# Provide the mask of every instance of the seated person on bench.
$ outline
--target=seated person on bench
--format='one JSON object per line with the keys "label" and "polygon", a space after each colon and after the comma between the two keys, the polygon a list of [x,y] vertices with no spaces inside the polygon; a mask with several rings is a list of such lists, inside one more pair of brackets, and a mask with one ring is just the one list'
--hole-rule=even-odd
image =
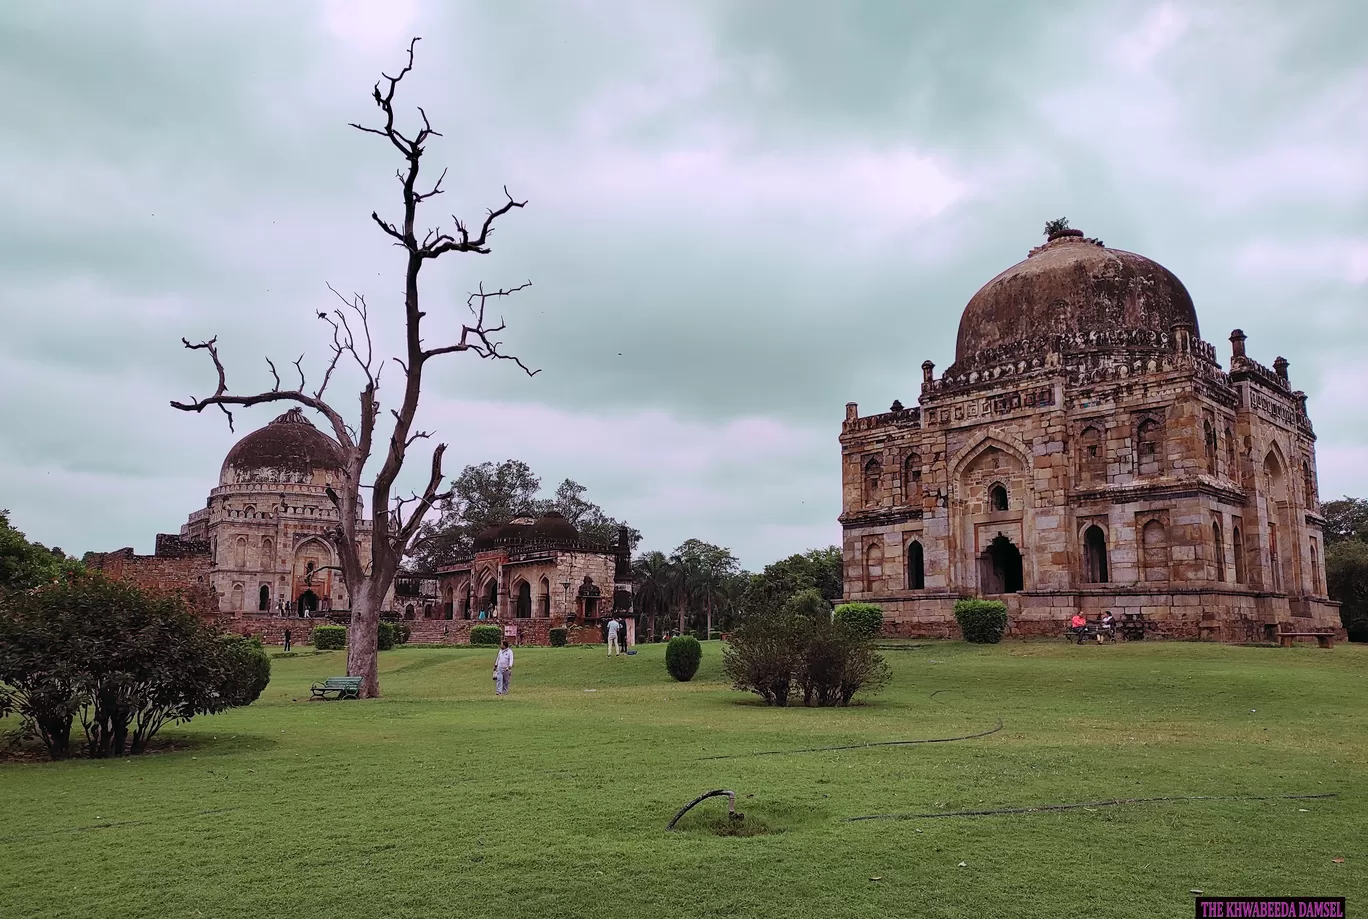
{"label": "seated person on bench", "polygon": [[1098,636],[1098,642],[1101,643],[1105,637],[1110,638],[1114,638],[1114,619],[1110,611],[1106,611],[1100,621]]}
{"label": "seated person on bench", "polygon": [[1081,636],[1086,628],[1087,623],[1085,617],[1079,612],[1072,617],[1070,624],[1070,629],[1075,636]]}

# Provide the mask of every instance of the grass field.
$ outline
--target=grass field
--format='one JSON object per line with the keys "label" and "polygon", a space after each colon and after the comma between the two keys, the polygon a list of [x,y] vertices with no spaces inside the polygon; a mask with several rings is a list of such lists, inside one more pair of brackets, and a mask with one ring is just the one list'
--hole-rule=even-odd
{"label": "grass field", "polygon": [[[701,672],[690,685],[669,681],[659,646],[609,661],[598,648],[520,650],[510,697],[493,697],[490,650],[402,649],[381,654],[383,700],[308,703],[309,682],[343,671],[340,652],[276,659],[271,686],[255,705],[169,731],[179,750],[123,761],[0,765],[0,917],[289,917],[578,917],[1191,916],[1192,888],[1214,895],[1343,895],[1351,917],[1368,905],[1368,647],[1276,649],[1173,642],[1076,648],[1060,642],[974,646],[942,642],[888,651],[895,681],[885,694],[852,710],[766,709],[724,686],[719,643],[707,643]],[[997,816],[846,822],[845,817],[1182,795],[1275,795],[1338,793],[1322,800],[1190,801]],[[738,792],[749,836],[717,836],[726,803],[716,798],[691,811],[676,834],[663,831],[675,811],[698,793],[725,786]],[[1002,731],[965,742],[721,759],[703,757],[890,740],[956,736],[991,729],[1000,719]]]}

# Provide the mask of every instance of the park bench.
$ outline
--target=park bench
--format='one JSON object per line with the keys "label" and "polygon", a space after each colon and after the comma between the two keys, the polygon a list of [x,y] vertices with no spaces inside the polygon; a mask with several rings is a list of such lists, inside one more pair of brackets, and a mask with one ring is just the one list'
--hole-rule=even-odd
{"label": "park bench", "polygon": [[338,699],[358,699],[362,681],[362,677],[335,677],[326,679],[323,683],[314,683],[311,689],[312,697],[318,699],[326,699],[329,693],[335,693]]}
{"label": "park bench", "polygon": [[1333,649],[1335,637],[1333,630],[1318,629],[1306,631],[1281,631],[1277,632],[1279,647],[1291,647],[1297,638],[1315,638],[1320,648]]}
{"label": "park bench", "polygon": [[1065,637],[1067,641],[1072,641],[1080,645],[1086,642],[1094,642],[1100,634],[1104,640],[1116,641],[1116,631],[1115,626],[1111,629],[1105,629],[1102,625],[1100,620],[1087,620],[1083,628],[1076,630],[1071,627],[1066,629]]}

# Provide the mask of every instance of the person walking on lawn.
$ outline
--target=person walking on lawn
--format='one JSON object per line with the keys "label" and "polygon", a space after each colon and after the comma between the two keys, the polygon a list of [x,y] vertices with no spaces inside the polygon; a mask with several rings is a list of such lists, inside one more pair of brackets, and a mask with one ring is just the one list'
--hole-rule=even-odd
{"label": "person walking on lawn", "polygon": [[291,651],[292,645],[292,635],[290,629],[284,629],[283,639],[284,651],[287,652]]}
{"label": "person walking on lawn", "polygon": [[508,693],[510,680],[514,662],[513,652],[505,638],[501,645],[501,649],[496,659],[494,670],[494,678],[496,685],[496,695],[503,696]]}

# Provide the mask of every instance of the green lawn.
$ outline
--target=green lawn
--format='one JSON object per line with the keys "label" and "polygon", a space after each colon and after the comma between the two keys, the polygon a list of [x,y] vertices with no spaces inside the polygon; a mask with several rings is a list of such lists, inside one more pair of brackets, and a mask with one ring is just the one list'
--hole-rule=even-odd
{"label": "green lawn", "polygon": [[[938,642],[888,652],[895,682],[870,704],[847,710],[764,709],[722,684],[719,643],[706,643],[702,670],[690,685],[668,679],[660,646],[609,661],[598,648],[520,650],[510,697],[493,697],[491,650],[403,649],[381,654],[383,700],[308,703],[309,682],[343,671],[340,652],[276,659],[271,687],[255,705],[171,730],[182,750],[122,761],[0,765],[0,917],[289,917],[582,917],[1189,916],[1194,887],[1212,895],[1344,895],[1351,917],[1368,908],[1368,647],[1269,649],[1189,643],[1140,643],[1078,648],[1059,642],[978,647]],[[1179,795],[1331,793],[1339,797],[1309,801],[1190,801],[1002,816],[844,822],[844,817]],[[722,799],[700,805],[673,834],[662,829],[677,809],[699,792],[736,789],[752,837],[718,837]],[[1003,731],[966,742],[711,760],[707,756],[975,733],[1000,722]]]}

